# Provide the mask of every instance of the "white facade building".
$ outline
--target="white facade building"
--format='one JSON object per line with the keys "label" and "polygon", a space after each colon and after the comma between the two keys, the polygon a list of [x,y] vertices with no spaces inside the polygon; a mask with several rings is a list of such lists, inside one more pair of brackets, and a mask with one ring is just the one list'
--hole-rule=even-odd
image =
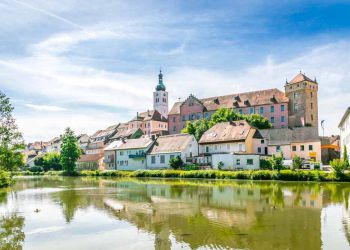
{"label": "white facade building", "polygon": [[176,135],[161,136],[156,139],[156,141],[150,149],[147,155],[147,169],[153,169],[170,168],[169,162],[171,158],[175,157],[180,156],[183,162],[188,164],[193,163],[193,159],[198,155],[198,144],[196,140],[193,135],[185,134],[174,134]]}
{"label": "white facade building", "polygon": [[346,111],[342,118],[340,123],[338,127],[339,127],[340,131],[340,139],[341,153],[341,157],[343,157],[344,153],[344,149],[346,145],[347,149],[347,150],[349,157],[350,155],[350,106]]}
{"label": "white facade building", "polygon": [[212,157],[212,165],[214,169],[218,169],[219,163],[222,163],[222,169],[227,169],[231,170],[238,169],[248,170],[259,169],[260,167],[260,157],[259,155],[247,154],[236,154],[230,153],[232,154],[213,154]]}
{"label": "white facade building", "polygon": [[146,154],[155,141],[148,137],[143,137],[138,139],[131,139],[123,141],[121,145],[117,147],[116,152],[116,162],[117,170],[131,170],[146,169]]}

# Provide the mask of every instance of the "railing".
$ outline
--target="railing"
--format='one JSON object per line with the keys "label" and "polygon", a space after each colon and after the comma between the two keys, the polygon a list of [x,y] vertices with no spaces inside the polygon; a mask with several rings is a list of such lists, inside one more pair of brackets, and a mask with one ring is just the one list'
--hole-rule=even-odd
{"label": "railing", "polygon": [[140,153],[142,154],[130,154],[129,157],[130,159],[145,158],[146,156],[146,154],[144,153]]}

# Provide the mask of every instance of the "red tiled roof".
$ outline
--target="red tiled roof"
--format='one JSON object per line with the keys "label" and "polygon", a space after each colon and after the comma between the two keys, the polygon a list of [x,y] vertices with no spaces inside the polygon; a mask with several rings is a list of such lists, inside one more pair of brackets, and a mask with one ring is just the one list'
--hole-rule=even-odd
{"label": "red tiled roof", "polygon": [[[261,90],[257,91],[247,92],[234,94],[223,96],[219,96],[201,99],[197,99],[204,105],[205,111],[214,111],[220,108],[239,108],[260,105],[266,105],[276,103],[284,103],[290,100],[285,96],[284,92],[283,92],[275,88],[273,89]],[[180,108],[183,102],[176,102],[173,106],[168,115],[180,114]]]}
{"label": "red tiled roof", "polygon": [[211,143],[227,142],[232,141],[242,141],[246,139],[249,133],[249,132],[253,127],[249,125],[246,121],[242,120],[238,121],[218,123],[204,133],[201,138],[199,142],[200,144]]}
{"label": "red tiled roof", "polygon": [[312,80],[304,74],[300,72],[301,73],[297,74],[290,82],[287,83],[290,84],[297,83],[305,81],[314,82],[316,81]]}
{"label": "red tiled roof", "polygon": [[143,121],[153,120],[156,121],[167,122],[167,119],[163,116],[156,110],[150,110],[143,112],[139,113],[137,117],[134,117],[132,121],[138,120]]}

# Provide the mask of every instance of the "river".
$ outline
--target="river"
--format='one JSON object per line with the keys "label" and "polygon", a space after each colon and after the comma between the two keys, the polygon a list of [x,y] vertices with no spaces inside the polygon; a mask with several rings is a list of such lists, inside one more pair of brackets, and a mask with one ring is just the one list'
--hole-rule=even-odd
{"label": "river", "polygon": [[142,179],[98,178],[86,177],[77,178],[68,177],[19,177],[12,188],[0,190],[0,250],[15,249],[51,250],[72,249],[247,249],[331,249],[350,249],[350,215],[349,200],[350,184],[253,181]]}

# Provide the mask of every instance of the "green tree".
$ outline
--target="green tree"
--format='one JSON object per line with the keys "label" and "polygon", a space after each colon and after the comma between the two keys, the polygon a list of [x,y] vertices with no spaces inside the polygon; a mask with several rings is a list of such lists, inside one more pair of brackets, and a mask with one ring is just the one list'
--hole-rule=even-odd
{"label": "green tree", "polygon": [[22,135],[19,131],[17,126],[15,120],[12,115],[14,108],[10,102],[10,100],[4,93],[0,92],[0,168],[7,171],[14,171],[23,166],[25,161],[21,152],[24,148],[24,144],[23,140]]}
{"label": "green tree", "polygon": [[279,172],[283,167],[283,153],[281,152],[279,156],[276,156],[273,154],[270,160],[271,164],[273,170],[277,170]]}
{"label": "green tree", "polygon": [[35,160],[34,162],[35,166],[41,166],[45,172],[46,171],[53,170],[58,171],[63,169],[63,168],[60,161],[60,154],[55,152],[51,152],[53,153],[47,153],[43,155],[43,156],[36,159]]}
{"label": "green tree", "polygon": [[303,163],[302,164],[302,159],[298,156],[294,156],[293,159],[292,165],[293,169],[299,169],[301,168]]}
{"label": "green tree", "polygon": [[205,119],[193,121],[194,122],[187,122],[186,128],[182,130],[182,133],[186,133],[194,135],[197,140],[200,140],[201,136],[209,129],[218,123],[223,122],[242,120],[246,120],[249,124],[259,129],[264,129],[271,128],[272,126],[267,119],[258,114],[242,115],[229,108],[219,108],[211,117],[209,121]]}
{"label": "green tree", "polygon": [[64,170],[67,174],[72,174],[76,171],[75,170],[76,161],[79,159],[81,152],[79,145],[78,145],[76,136],[75,136],[73,131],[69,128],[67,128],[62,138],[62,142],[61,151],[60,156],[61,154],[60,162]]}
{"label": "green tree", "polygon": [[344,147],[343,154],[343,160],[347,167],[349,167],[349,161],[347,149],[347,148],[346,144]]}
{"label": "green tree", "polygon": [[174,169],[178,169],[183,166],[184,163],[183,162],[180,156],[176,156],[176,157],[171,158],[169,162],[169,165]]}

